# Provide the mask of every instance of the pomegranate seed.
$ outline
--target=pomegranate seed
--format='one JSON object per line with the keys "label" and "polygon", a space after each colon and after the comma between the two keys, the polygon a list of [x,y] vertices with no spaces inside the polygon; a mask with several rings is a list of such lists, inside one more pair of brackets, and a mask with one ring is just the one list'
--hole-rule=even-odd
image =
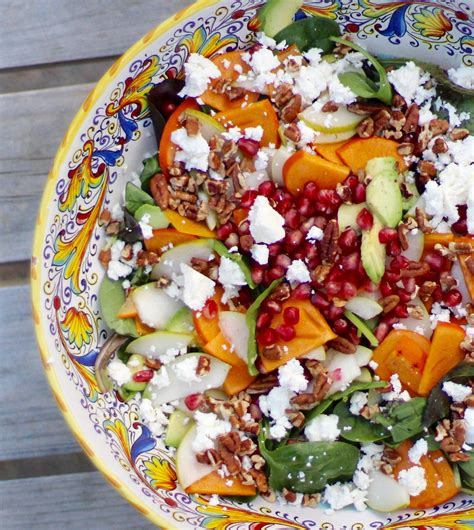
{"label": "pomegranate seed", "polygon": [[316,202],[314,207],[317,214],[327,214],[327,212],[330,207],[320,202]]}
{"label": "pomegranate seed", "polygon": [[226,240],[230,234],[234,232],[235,231],[235,227],[233,223],[229,222],[228,222],[220,226],[217,230],[217,235],[218,239],[222,240]]}
{"label": "pomegranate seed", "polygon": [[384,227],[384,228],[380,230],[378,237],[379,237],[379,242],[383,244],[386,244],[390,242],[390,241],[394,241],[398,240],[398,233],[396,229],[387,227]]}
{"label": "pomegranate seed", "polygon": [[340,235],[338,240],[338,244],[343,254],[348,254],[354,251],[357,247],[358,240],[358,236],[355,230],[351,228],[348,228]]}
{"label": "pomegranate seed", "polygon": [[269,327],[273,318],[271,314],[267,312],[261,312],[258,316],[256,322],[256,329],[260,331]]}
{"label": "pomegranate seed", "polygon": [[280,188],[276,188],[274,193],[273,194],[272,198],[278,203],[284,200],[288,200],[293,201],[293,196],[289,193],[287,189],[283,187],[278,187]]}
{"label": "pomegranate seed", "polygon": [[144,369],[134,373],[132,377],[133,381],[138,382],[146,382],[150,381],[153,377],[154,373],[154,370],[148,369]]}
{"label": "pomegranate seed", "polygon": [[258,194],[256,190],[246,190],[243,194],[242,196],[240,205],[242,208],[249,209],[251,208]]}
{"label": "pomegranate seed", "polygon": [[350,327],[349,331],[345,335],[347,339],[355,345],[358,345],[360,342],[360,337],[358,336],[358,332],[356,328],[354,326],[350,326]]}
{"label": "pomegranate seed", "polygon": [[336,368],[335,370],[331,371],[329,375],[333,381],[341,381],[342,379],[342,369],[340,368]]}
{"label": "pomegranate seed", "polygon": [[343,335],[344,334],[348,331],[349,327],[347,320],[343,319],[344,318],[340,318],[333,322],[332,327],[335,333],[339,335]]}
{"label": "pomegranate seed", "polygon": [[327,298],[323,293],[316,293],[311,296],[311,301],[313,305],[317,308],[322,310],[327,309],[330,307],[330,303]]}
{"label": "pomegranate seed", "polygon": [[303,247],[299,247],[297,250],[292,253],[292,256],[294,260],[304,260],[306,256],[305,252]]}
{"label": "pomegranate seed", "polygon": [[346,274],[336,266],[334,266],[330,271],[327,278],[327,281],[337,281],[339,282],[346,278]]}
{"label": "pomegranate seed", "polygon": [[260,148],[260,142],[252,139],[242,138],[238,140],[237,144],[242,153],[248,157],[252,157],[256,156]]}
{"label": "pomegranate seed", "polygon": [[275,262],[275,266],[280,267],[286,270],[290,266],[292,261],[290,257],[285,254],[280,254],[276,257]]}
{"label": "pomegranate seed", "polygon": [[401,253],[401,247],[398,241],[390,241],[386,246],[387,254],[390,256],[399,256]]}
{"label": "pomegranate seed", "polygon": [[285,215],[287,211],[291,209],[294,205],[293,200],[289,198],[285,198],[277,204],[275,208],[281,215]]}
{"label": "pomegranate seed", "polygon": [[341,199],[335,190],[321,189],[318,193],[318,202],[319,202],[326,206],[333,207],[338,207],[341,203]]}
{"label": "pomegranate seed", "polygon": [[284,244],[286,249],[290,252],[294,251],[298,247],[302,244],[304,240],[304,236],[301,230],[294,230],[287,233],[285,237]]}
{"label": "pomegranate seed", "polygon": [[218,311],[218,306],[216,301],[212,299],[208,299],[202,311],[202,316],[208,320],[212,320],[217,317]]}
{"label": "pomegranate seed", "polygon": [[383,297],[386,297],[393,294],[394,290],[392,284],[388,281],[383,279],[380,285],[380,290]]}
{"label": "pomegranate seed", "polygon": [[467,235],[468,232],[467,221],[466,219],[460,219],[451,225],[451,229],[456,233],[460,235]]}
{"label": "pomegranate seed", "polygon": [[258,188],[258,193],[267,197],[269,197],[273,195],[275,191],[276,188],[274,182],[269,180],[270,181],[265,181],[260,184]]}
{"label": "pomegranate seed", "polygon": [[345,179],[343,183],[343,185],[347,186],[352,190],[356,189],[355,188],[359,183],[359,182],[358,178],[354,175],[351,175]]}
{"label": "pomegranate seed", "polygon": [[343,270],[349,271],[353,271],[358,269],[360,260],[360,256],[359,253],[355,252],[353,253],[342,257],[341,262],[341,266]]}
{"label": "pomegranate seed", "polygon": [[432,294],[432,296],[433,300],[438,302],[442,300],[443,298],[443,294],[442,290],[440,286],[437,286]]}
{"label": "pomegranate seed", "polygon": [[394,311],[393,309],[395,315],[399,318],[407,318],[409,314],[408,313],[408,309],[405,303],[400,303],[395,307]]}
{"label": "pomegranate seed", "polygon": [[379,342],[379,343],[382,342],[388,333],[390,328],[389,327],[387,323],[382,322],[375,328],[374,333],[375,336]]}
{"label": "pomegranate seed", "polygon": [[443,299],[444,304],[449,307],[453,307],[460,304],[462,301],[462,295],[459,290],[455,289],[450,290],[444,294]]}
{"label": "pomegranate seed", "polygon": [[254,299],[254,297],[251,289],[247,287],[243,287],[245,288],[240,289],[239,293],[238,298],[240,304],[245,307],[249,307],[252,303]]}
{"label": "pomegranate seed", "polygon": [[416,279],[414,278],[403,278],[402,281],[404,288],[406,292],[412,294],[416,289]]}
{"label": "pomegranate seed", "polygon": [[292,229],[297,229],[300,225],[300,216],[299,212],[295,209],[290,209],[285,215],[285,225]]}
{"label": "pomegranate seed", "polygon": [[333,304],[331,304],[327,312],[329,320],[334,321],[343,316],[344,310],[342,307],[337,307]]}
{"label": "pomegranate seed", "polygon": [[399,319],[396,317],[392,315],[393,316],[385,316],[381,321],[389,326],[389,328],[392,328],[394,324],[399,322]]}
{"label": "pomegranate seed", "polygon": [[411,294],[406,291],[403,289],[399,289],[397,293],[400,298],[400,300],[402,303],[406,303],[410,301],[411,299]]}
{"label": "pomegranate seed", "polygon": [[313,259],[319,256],[319,253],[317,245],[316,247],[312,242],[306,241],[303,246],[305,255],[305,257],[308,261]]}
{"label": "pomegranate seed", "polygon": [[250,232],[250,222],[247,220],[243,220],[239,225],[237,229],[240,236],[241,235],[248,235]]}
{"label": "pomegranate seed", "polygon": [[289,325],[295,325],[299,322],[300,316],[300,312],[298,308],[292,306],[290,307],[285,308],[283,314],[284,322]]}
{"label": "pomegranate seed", "polygon": [[[390,263],[390,269],[395,271],[399,271],[399,270],[408,268],[410,262],[409,261],[406,257],[399,255],[392,259]],[[397,281],[400,277],[398,275],[397,280],[393,281]]]}
{"label": "pomegranate seed", "polygon": [[271,282],[272,281],[279,279],[283,277],[286,271],[281,267],[272,267],[268,272],[268,276]]}
{"label": "pomegranate seed", "polygon": [[311,292],[311,287],[310,285],[306,283],[307,284],[299,284],[293,291],[292,296],[297,300],[307,300],[310,298]]}
{"label": "pomegranate seed", "polygon": [[262,331],[259,335],[259,342],[264,346],[268,346],[272,345],[276,343],[278,339],[277,333],[276,333],[275,329],[269,327]]}
{"label": "pomegranate seed", "polygon": [[281,244],[279,243],[273,243],[269,245],[268,246],[269,252],[269,256],[271,257],[275,257],[279,255],[281,251]]}
{"label": "pomegranate seed", "polygon": [[384,277],[384,279],[388,282],[392,283],[393,282],[397,282],[400,278],[401,277],[399,272],[398,271],[392,272],[394,271],[386,271]]}
{"label": "pomegranate seed", "polygon": [[296,201],[296,207],[300,214],[306,217],[309,217],[314,214],[315,208],[315,207],[311,201],[311,200],[304,196],[299,196]]}
{"label": "pomegranate seed", "polygon": [[305,184],[303,192],[304,196],[309,199],[313,201],[317,200],[318,194],[319,189],[316,183],[312,181],[310,181]]}
{"label": "pomegranate seed", "polygon": [[264,270],[265,272],[266,267],[262,265],[253,264],[251,270],[251,274],[253,282],[258,285],[262,283],[264,275]]}
{"label": "pomegranate seed", "polygon": [[352,193],[352,200],[354,204],[358,204],[363,203],[366,199],[366,190],[365,186],[361,183],[359,183],[354,189]]}
{"label": "pomegranate seed", "polygon": [[370,280],[368,280],[364,282],[362,286],[362,289],[367,292],[372,293],[376,292],[379,286]]}
{"label": "pomegranate seed", "polygon": [[276,331],[278,335],[283,341],[288,342],[292,340],[296,335],[296,332],[293,326],[284,324],[280,324],[276,329]]}
{"label": "pomegranate seed", "polygon": [[340,291],[342,286],[341,282],[333,281],[328,281],[325,285],[326,290],[329,295],[337,295]]}
{"label": "pomegranate seed", "polygon": [[424,257],[424,261],[429,265],[432,270],[439,271],[443,270],[445,264],[445,260],[442,256],[438,254],[433,252],[434,253],[429,253]]}
{"label": "pomegranate seed", "polygon": [[351,282],[347,281],[346,281],[342,283],[342,287],[341,288],[340,293],[343,299],[348,300],[356,296],[357,294],[357,289],[356,285]]}
{"label": "pomegranate seed", "polygon": [[359,227],[363,230],[369,230],[372,228],[374,219],[373,220],[373,216],[369,210],[365,208],[363,208],[359,213],[357,216],[356,221]]}
{"label": "pomegranate seed", "polygon": [[192,394],[185,397],[184,402],[187,408],[192,411],[197,409],[198,408],[204,403],[205,399],[205,398],[204,394],[200,393],[195,393],[197,394]]}

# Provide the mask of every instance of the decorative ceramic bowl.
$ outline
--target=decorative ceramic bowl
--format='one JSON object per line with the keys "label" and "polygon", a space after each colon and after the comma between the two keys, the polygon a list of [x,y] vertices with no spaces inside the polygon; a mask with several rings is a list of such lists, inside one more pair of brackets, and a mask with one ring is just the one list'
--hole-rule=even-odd
{"label": "decorative ceramic bowl", "polygon": [[[302,528],[348,529],[417,527],[474,528],[474,500],[462,495],[442,506],[430,509],[389,514],[345,510],[329,515],[323,506],[314,509],[266,503],[259,499],[245,505],[221,499],[220,505],[210,505],[204,497],[186,495],[179,486],[172,456],[139,420],[137,405],[120,402],[113,393],[101,394],[96,383],[93,366],[99,347],[107,337],[99,312],[97,294],[103,271],[97,260],[105,236],[97,221],[101,209],[119,201],[130,173],[141,170],[141,160],[156,150],[145,95],[161,79],[178,75],[188,55],[197,52],[208,57],[221,51],[247,47],[257,26],[255,11],[263,2],[256,0],[202,0],[152,30],[111,67],[82,105],[60,147],[47,182],[38,219],[32,261],[33,311],[40,352],[53,392],[66,419],[85,451],[107,478],[134,506],[155,523],[165,528],[210,528],[222,530],[233,528]],[[317,14],[333,19],[375,53],[417,58],[447,66],[472,65],[474,56],[474,19],[471,0],[399,1],[375,0],[318,0],[305,3],[302,11],[309,16]]]}

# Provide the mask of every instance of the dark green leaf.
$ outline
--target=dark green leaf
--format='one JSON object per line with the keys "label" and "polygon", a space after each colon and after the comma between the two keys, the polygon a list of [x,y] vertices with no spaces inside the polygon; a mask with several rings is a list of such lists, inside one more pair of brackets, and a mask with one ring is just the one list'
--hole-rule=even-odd
{"label": "dark green leaf", "polygon": [[112,280],[105,275],[100,286],[98,299],[102,316],[107,327],[112,330],[121,335],[126,335],[134,337],[138,336],[134,320],[130,318],[126,319],[117,318],[118,311],[125,301],[125,293],[122,287],[122,282]]}
{"label": "dark green leaf", "polygon": [[423,425],[427,427],[448,416],[451,402],[449,397],[442,389],[444,382],[450,381],[460,384],[464,384],[474,377],[474,365],[466,363],[461,363],[445,375],[431,391],[428,397],[427,403],[423,418]]}
{"label": "dark green leaf", "polygon": [[471,478],[473,486],[474,484],[474,454],[473,452],[469,452],[470,460],[466,462],[458,462],[459,467],[465,475]]}
{"label": "dark green leaf", "polygon": [[143,161],[143,168],[139,178],[141,182],[143,190],[149,190],[149,183],[152,177],[156,174],[160,172],[160,168],[158,160],[158,156],[156,153],[153,157],[148,158]]}
{"label": "dark green leaf", "polygon": [[145,284],[149,282],[150,280],[150,273],[145,272],[145,267],[139,267],[133,274],[129,279],[131,285],[137,287]]}
{"label": "dark green leaf", "polygon": [[251,289],[255,289],[256,285],[252,278],[252,276],[250,268],[241,254],[237,252],[229,252],[227,248],[221,241],[217,240],[209,240],[211,244],[213,249],[219,256],[228,258],[238,264],[244,275],[247,283]]}
{"label": "dark green leaf", "polygon": [[118,238],[128,243],[132,244],[138,241],[143,239],[143,237],[140,226],[136,219],[125,208],[124,213],[124,226],[118,235]]}
{"label": "dark green leaf", "polygon": [[345,72],[338,75],[339,79],[345,86],[350,88],[354,93],[361,97],[368,98],[372,98],[377,91],[377,87],[364,73],[360,72]]}
{"label": "dark green leaf", "polygon": [[133,339],[130,339],[123,343],[117,350],[116,355],[117,353],[117,358],[125,364],[127,363],[129,359],[132,354],[126,352],[126,349],[128,345],[131,341]]}
{"label": "dark green leaf", "polygon": [[151,196],[147,193],[129,181],[126,186],[125,195],[125,207],[133,216],[139,207],[145,204],[153,205],[156,203]]}
{"label": "dark green leaf", "polygon": [[341,34],[339,26],[335,21],[331,20],[326,17],[315,16],[305,18],[294,22],[290,24],[285,28],[277,33],[274,38],[278,42],[286,41],[288,45],[295,44],[302,53],[312,48],[319,48],[325,53],[332,52],[334,45],[330,38]]}
{"label": "dark green leaf", "polygon": [[246,322],[249,329],[248,356],[247,362],[249,373],[252,375],[257,375],[258,371],[255,365],[258,353],[256,338],[256,322],[260,306],[263,302],[271,293],[284,279],[279,279],[273,281],[256,299],[249,308],[246,314]]}
{"label": "dark green leaf", "polygon": [[339,481],[345,481],[351,479],[356,469],[359,456],[359,449],[353,445],[343,442],[302,442],[280,447],[273,451],[268,450],[265,444],[265,429],[261,429],[259,437],[259,445],[260,451],[269,468],[269,485],[273,490],[280,491],[284,488],[297,492],[306,493],[312,493],[323,490],[326,485]]}
{"label": "dark green leaf", "polygon": [[340,436],[349,441],[363,443],[368,443],[381,440],[390,436],[390,432],[380,425],[375,424],[366,419],[361,416],[355,416],[351,414],[347,403],[341,400],[336,406],[332,412],[338,416],[338,427],[341,432]]}
{"label": "dark green leaf", "polygon": [[373,418],[375,422],[389,429],[393,442],[397,444],[418,434],[425,429],[422,422],[423,414],[426,404],[426,398],[416,397],[406,402],[396,403],[387,406],[387,410],[378,414]]}

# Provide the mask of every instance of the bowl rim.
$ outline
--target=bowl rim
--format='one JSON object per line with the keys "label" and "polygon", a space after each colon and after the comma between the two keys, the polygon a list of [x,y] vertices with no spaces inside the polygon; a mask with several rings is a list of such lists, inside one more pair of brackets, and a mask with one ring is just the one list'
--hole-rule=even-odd
{"label": "bowl rim", "polygon": [[94,465],[114,488],[135,508],[153,523],[167,529],[178,530],[178,526],[171,525],[170,521],[149,508],[129,486],[109,471],[108,467],[90,446],[72,411],[68,407],[55,372],[48,360],[49,356],[45,328],[40,309],[41,289],[41,262],[38,258],[41,254],[46,228],[44,220],[55,191],[55,179],[78,132],[91,109],[120,69],[132,60],[154,40],[162,36],[178,23],[201,10],[217,3],[221,0],[196,0],[194,3],[172,15],[147,33],[124,52],[104,74],[95,85],[84,101],[71,122],[60,143],[44,187],[36,220],[33,242],[30,274],[31,286],[31,306],[37,346],[49,386],[66,423],[82,448]]}

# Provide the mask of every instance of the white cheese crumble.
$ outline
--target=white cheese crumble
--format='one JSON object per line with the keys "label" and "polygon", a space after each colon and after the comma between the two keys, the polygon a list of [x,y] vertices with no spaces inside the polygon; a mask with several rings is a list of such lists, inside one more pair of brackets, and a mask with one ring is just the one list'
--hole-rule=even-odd
{"label": "white cheese crumble", "polygon": [[305,390],[309,382],[305,379],[303,365],[295,358],[278,368],[278,377],[280,386],[288,388],[291,391],[297,392]]}
{"label": "white cheese crumble", "polygon": [[149,223],[151,218],[150,214],[144,214],[139,222],[139,224],[143,238],[145,239],[149,239],[153,237],[153,229],[151,225]]}
{"label": "white cheese crumble", "polygon": [[414,466],[407,469],[401,470],[398,476],[398,483],[405,488],[410,496],[416,496],[426,489],[427,483],[425,476],[425,471],[423,467],[418,466]]}
{"label": "white cheese crumble", "polygon": [[132,377],[132,373],[128,366],[121,361],[117,359],[110,362],[107,368],[108,375],[119,387],[131,381]]}
{"label": "white cheese crumble", "polygon": [[310,442],[325,441],[335,441],[339,436],[341,431],[338,427],[338,416],[334,414],[327,415],[325,414],[320,414],[308,423],[305,429],[305,435]]}
{"label": "white cheese crumble", "polygon": [[409,104],[414,102],[420,105],[436,95],[435,87],[427,89],[422,86],[430,80],[430,75],[417,66],[413,61],[409,61],[403,66],[388,73],[388,78],[397,91],[405,100]]}
{"label": "white cheese crumble", "polygon": [[267,246],[262,244],[254,244],[251,249],[251,255],[254,260],[261,265],[265,265],[268,264],[269,256],[269,250]]}
{"label": "white cheese crumble", "polygon": [[296,260],[293,260],[287,270],[286,275],[286,279],[291,283],[306,283],[311,281],[310,273],[305,263],[300,259]]}
{"label": "white cheese crumble", "polygon": [[259,195],[255,200],[249,212],[248,218],[250,222],[250,232],[256,243],[263,243],[270,244],[279,241],[284,238],[285,234],[284,226],[285,220],[277,211],[272,208],[267,197]]}
{"label": "white cheese crumble", "polygon": [[255,141],[260,142],[263,136],[264,132],[263,127],[259,125],[255,127],[249,127],[245,129],[244,130],[244,136],[249,139],[251,139]]}
{"label": "white cheese crumble", "polygon": [[156,407],[153,404],[151,400],[144,398],[141,399],[139,409],[140,415],[148,426],[152,434],[156,436],[163,434],[164,428],[168,423],[168,419],[167,414],[171,414],[175,410],[173,406],[166,404]]}
{"label": "white cheese crumble", "polygon": [[159,369],[161,370],[156,371],[153,377],[150,382],[154,388],[155,389],[157,390],[168,387],[170,385],[170,381],[167,369],[164,366]]}
{"label": "white cheese crumble", "polygon": [[219,419],[215,413],[205,413],[198,411],[193,415],[196,422],[196,437],[192,444],[192,448],[194,452],[198,453],[214,447],[214,442],[217,437],[223,434],[225,434],[231,431],[231,425],[228,421]]}
{"label": "white cheese crumble", "polygon": [[352,395],[350,399],[350,405],[349,409],[351,414],[356,415],[354,416],[360,415],[361,410],[367,405],[368,401],[368,394],[365,392],[355,391]]}
{"label": "white cheese crumble", "polygon": [[292,425],[285,411],[290,408],[290,400],[293,394],[288,388],[279,386],[274,388],[266,395],[264,395],[259,398],[259,405],[261,410],[264,415],[269,417],[273,420],[270,429],[270,436],[275,439],[280,439],[284,437],[287,431],[291,429]]}
{"label": "white cheese crumble", "polygon": [[474,443],[474,407],[467,407],[464,414],[465,437],[465,442],[469,444]]}
{"label": "white cheese crumble", "polygon": [[239,287],[247,284],[244,273],[238,264],[231,259],[226,257],[222,257],[221,260],[218,271],[218,279],[221,284],[225,287]]}
{"label": "white cheese crumble", "polygon": [[323,239],[324,233],[322,229],[316,226],[312,226],[308,232],[306,236],[306,240],[311,241],[319,241]]}
{"label": "white cheese crumble", "polygon": [[432,306],[430,316],[429,316],[431,324],[431,329],[435,329],[438,322],[450,322],[450,313],[449,309],[443,308],[439,302],[435,302]]}
{"label": "white cheese crumble", "polygon": [[465,65],[461,65],[457,68],[452,68],[448,70],[448,75],[451,80],[456,84],[464,88],[470,89],[474,89],[474,67]]}
{"label": "white cheese crumble", "polygon": [[428,453],[428,445],[425,439],[419,438],[415,443],[408,451],[408,457],[410,461],[414,464],[419,464],[422,457]]}
{"label": "white cheese crumble", "polygon": [[186,128],[181,128],[172,132],[170,140],[180,148],[175,154],[175,161],[184,163],[187,170],[196,169],[202,171],[208,171],[208,161],[210,150],[208,143],[201,134],[193,135],[188,135]]}
{"label": "white cheese crumble", "polygon": [[386,401],[390,402],[391,401],[408,401],[411,399],[408,392],[402,390],[402,386],[398,374],[393,374],[390,378],[390,383],[392,387],[392,391],[388,392],[382,394],[382,398]]}
{"label": "white cheese crumble", "polygon": [[182,297],[183,301],[190,309],[197,310],[201,310],[209,298],[213,296],[215,288],[215,282],[206,276],[193,269],[193,268],[186,264],[182,263],[180,267],[183,275],[183,284]]}
{"label": "white cheese crumble", "polygon": [[177,374],[178,379],[186,383],[195,382],[200,382],[201,378],[196,374],[196,370],[198,365],[198,356],[192,356],[185,359],[175,363],[172,366],[173,371]]}
{"label": "white cheese crumble", "polygon": [[443,383],[443,387],[442,388],[445,393],[451,398],[453,402],[458,403],[462,403],[466,397],[470,395],[472,392],[470,387],[459,384],[452,382],[448,381]]}
{"label": "white cheese crumble", "polygon": [[185,86],[179,94],[182,97],[196,97],[200,96],[206,91],[211,80],[220,77],[221,73],[219,69],[212,61],[197,53],[191,53],[188,59],[184,66],[186,82]]}

